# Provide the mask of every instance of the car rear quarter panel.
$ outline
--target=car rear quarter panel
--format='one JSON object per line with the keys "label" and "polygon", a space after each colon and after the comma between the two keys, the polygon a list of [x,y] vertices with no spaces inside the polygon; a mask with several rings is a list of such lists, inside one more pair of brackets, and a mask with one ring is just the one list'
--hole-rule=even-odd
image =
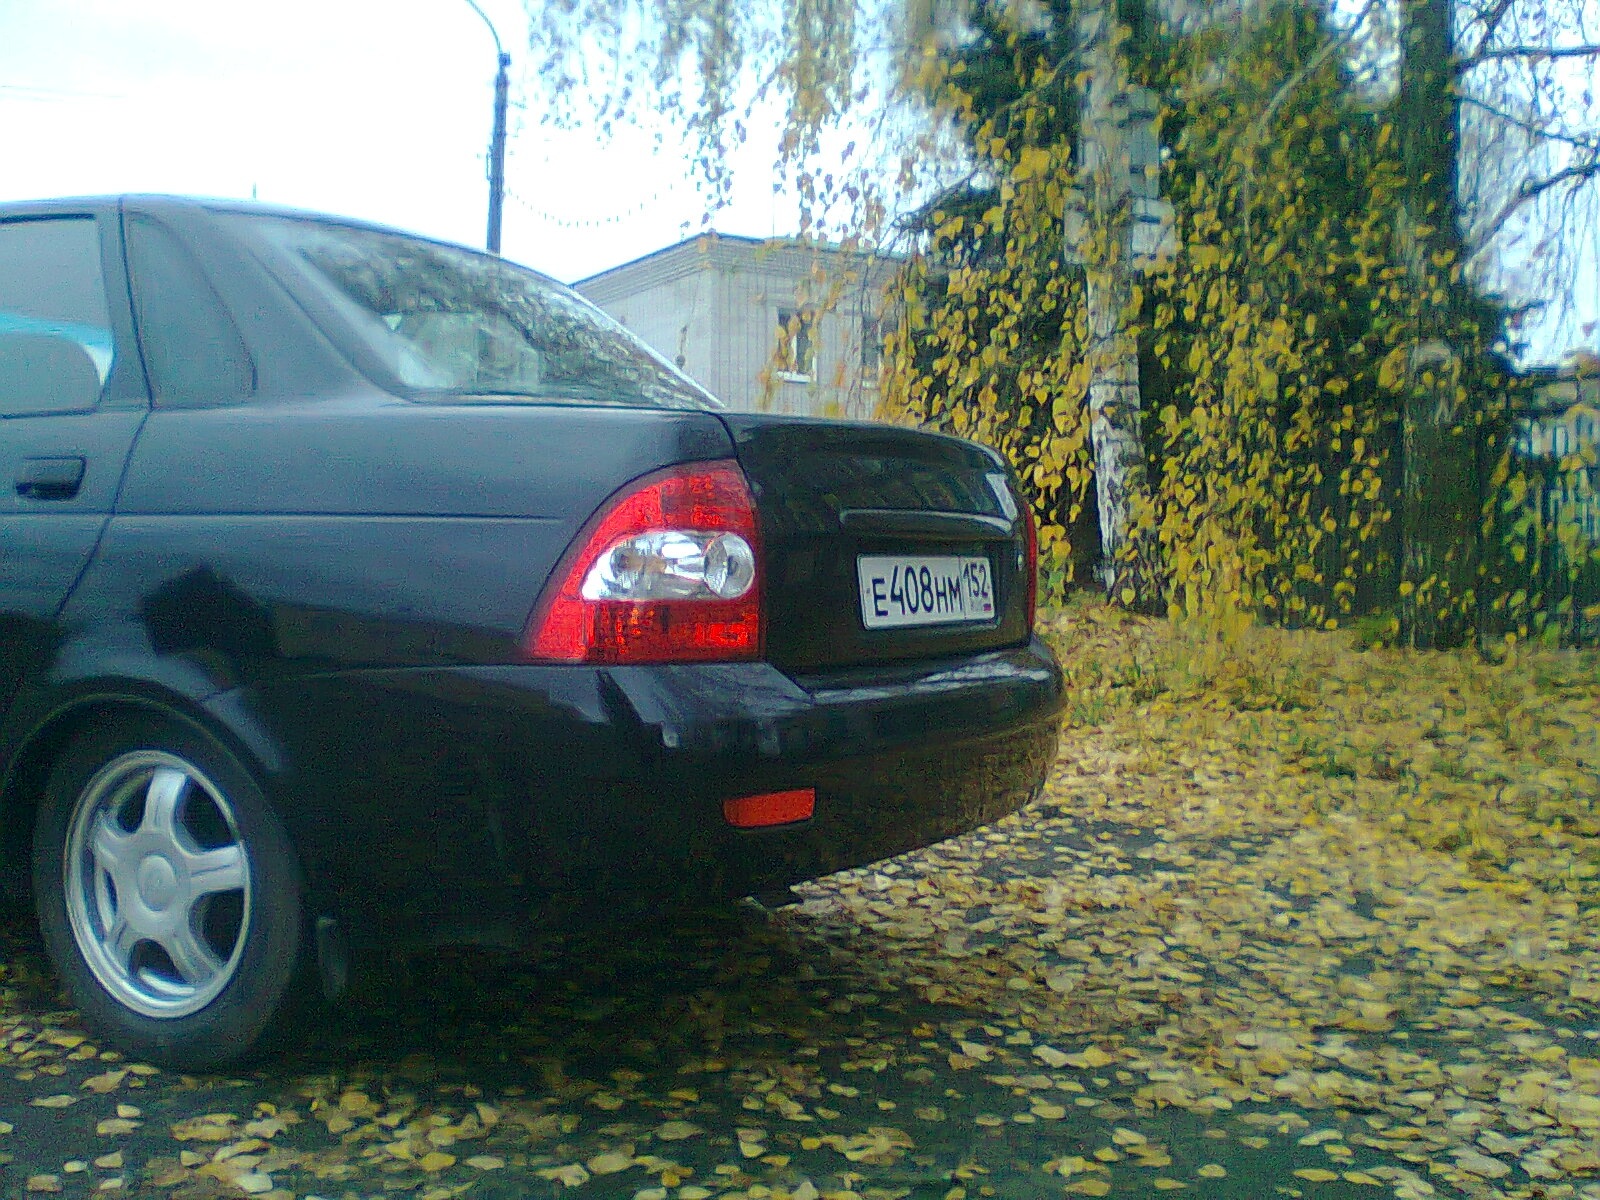
{"label": "car rear quarter panel", "polygon": [[340,401],[153,413],[136,445],[116,513],[65,615],[68,624],[118,657],[184,658],[208,673],[218,691],[267,678],[368,666],[413,666],[516,661],[529,614],[552,568],[588,517],[618,486],[661,465],[728,454],[729,441],[719,422],[707,414],[558,406],[432,407],[357,395]]}

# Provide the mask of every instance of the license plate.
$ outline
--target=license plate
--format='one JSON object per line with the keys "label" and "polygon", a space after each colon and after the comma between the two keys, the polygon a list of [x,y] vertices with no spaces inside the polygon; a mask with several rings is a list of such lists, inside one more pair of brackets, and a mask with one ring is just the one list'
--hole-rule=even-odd
{"label": "license plate", "polygon": [[867,629],[992,620],[995,612],[989,560],[984,557],[950,556],[862,556],[857,559],[862,620]]}

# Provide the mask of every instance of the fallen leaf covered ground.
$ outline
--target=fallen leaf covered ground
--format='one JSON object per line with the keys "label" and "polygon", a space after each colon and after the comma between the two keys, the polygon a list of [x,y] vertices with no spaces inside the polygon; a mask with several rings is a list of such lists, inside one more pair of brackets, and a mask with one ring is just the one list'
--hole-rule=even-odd
{"label": "fallen leaf covered ground", "polygon": [[1465,656],[1355,650],[1343,636],[1252,631],[1218,639],[1083,604],[1049,618],[1073,687],[1061,756],[1040,804],[973,836],[802,888],[802,904],[770,914],[755,907],[535,960],[455,952],[419,962],[381,998],[329,1014],[296,1051],[237,1077],[185,1077],[127,1062],[88,1040],[59,1000],[25,917],[6,923],[0,984],[0,1195],[210,1197],[630,1197],[642,1200],[1128,1196],[1600,1197],[1600,680],[1593,655],[1519,652],[1496,666]]}

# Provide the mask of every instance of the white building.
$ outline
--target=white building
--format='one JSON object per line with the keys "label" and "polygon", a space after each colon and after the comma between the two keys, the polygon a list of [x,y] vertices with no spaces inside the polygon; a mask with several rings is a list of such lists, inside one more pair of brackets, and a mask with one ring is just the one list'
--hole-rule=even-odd
{"label": "white building", "polygon": [[894,259],[793,239],[756,239],[707,232],[580,281],[574,287],[734,409],[857,419],[873,419],[877,410],[885,291],[899,265]]}

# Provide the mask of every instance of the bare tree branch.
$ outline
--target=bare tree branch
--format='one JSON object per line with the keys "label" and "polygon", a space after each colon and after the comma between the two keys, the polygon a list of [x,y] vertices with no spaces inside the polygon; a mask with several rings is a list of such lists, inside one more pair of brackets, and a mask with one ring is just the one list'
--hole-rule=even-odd
{"label": "bare tree branch", "polygon": [[1477,23],[1483,26],[1483,34],[1479,41],[1480,46],[1484,45],[1493,39],[1499,28],[1500,24],[1514,4],[1516,0],[1497,0],[1494,8],[1481,16]]}
{"label": "bare tree branch", "polygon": [[1563,130],[1552,129],[1533,120],[1494,106],[1483,100],[1469,95],[1462,95],[1460,99],[1462,104],[1474,107],[1501,121],[1525,132],[1536,138],[1566,144],[1593,155],[1600,156],[1600,139],[1588,140]]}
{"label": "bare tree branch", "polygon": [[1470,257],[1474,260],[1484,252],[1514,214],[1524,205],[1550,190],[1575,181],[1580,182],[1600,178],[1600,158],[1570,166],[1538,180],[1525,180],[1482,229],[1479,235],[1479,244]]}
{"label": "bare tree branch", "polygon": [[1589,58],[1600,57],[1600,43],[1555,47],[1517,46],[1482,49],[1458,61],[1456,69],[1458,74],[1463,74],[1491,62],[1518,59],[1537,62],[1574,58]]}

